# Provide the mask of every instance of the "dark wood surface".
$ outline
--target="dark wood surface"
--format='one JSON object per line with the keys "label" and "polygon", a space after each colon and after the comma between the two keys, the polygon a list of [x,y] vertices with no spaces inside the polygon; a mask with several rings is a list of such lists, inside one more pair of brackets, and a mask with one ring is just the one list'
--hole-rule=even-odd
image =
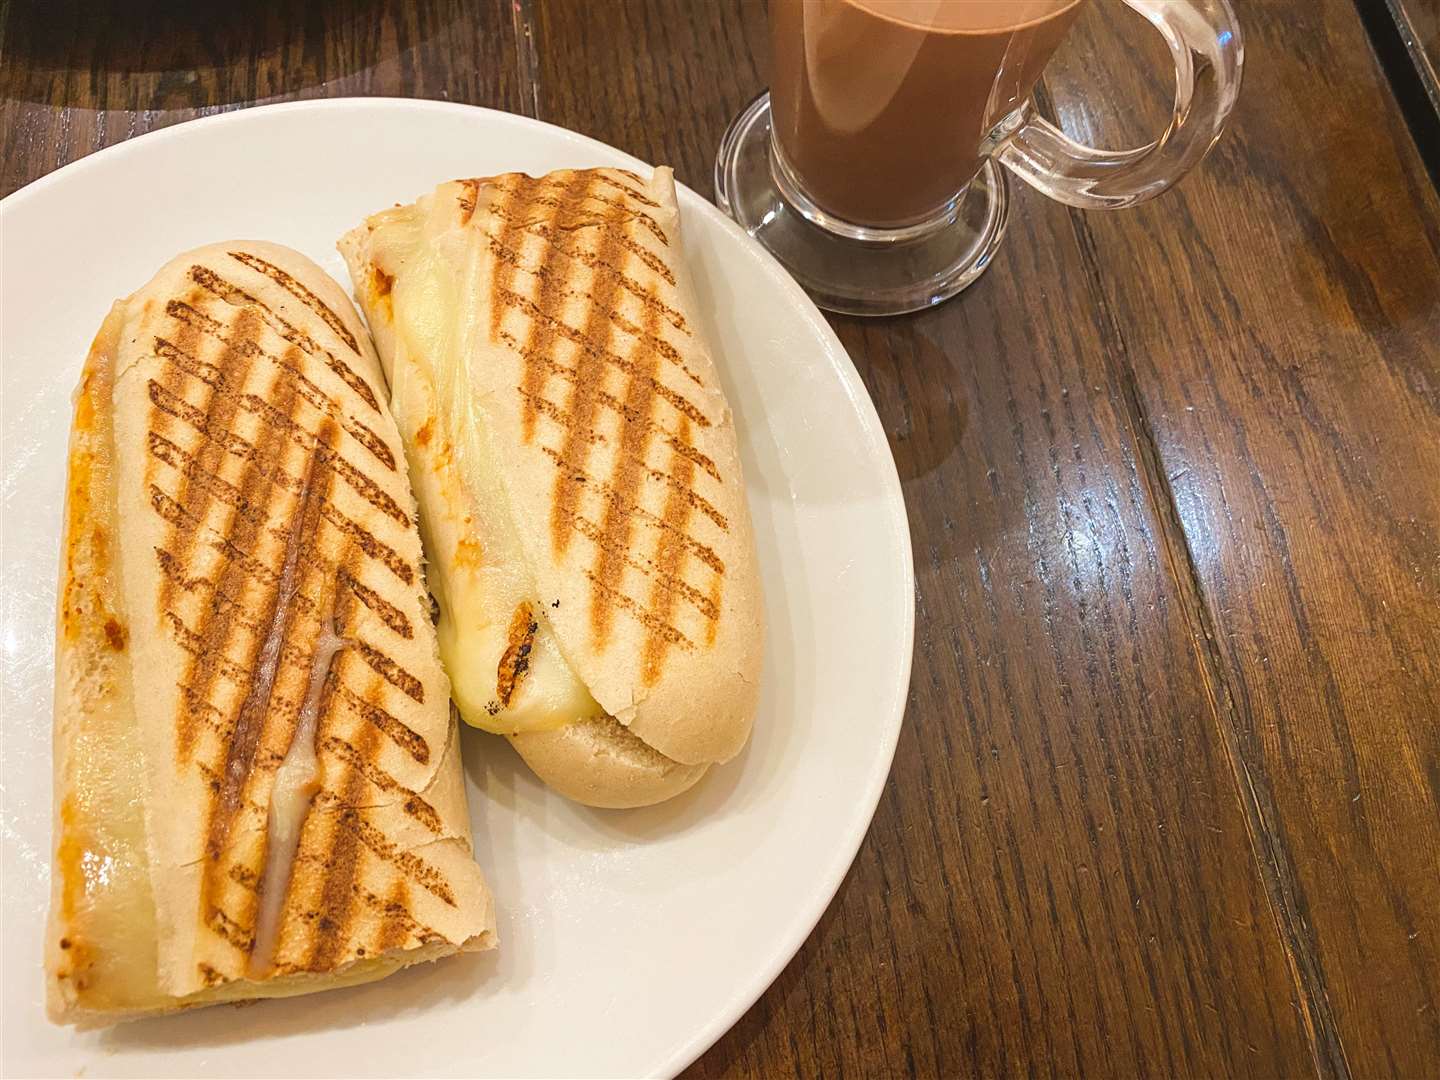
{"label": "dark wood surface", "polygon": [[[855,867],[811,939],[758,1005],[691,1070],[697,1077],[809,1075],[1440,1076],[1440,206],[1349,0],[1277,0],[1241,6],[1249,38],[1245,91],[1231,131],[1201,170],[1160,201],[1126,213],[1082,215],[1018,190],[1009,234],[991,271],[962,298],[920,317],[835,321],[889,432],[909,507],[920,596],[910,709],[889,785]],[[9,2],[0,9],[0,190],[7,192],[109,142],[207,112],[286,97],[365,93],[445,97],[541,116],[661,163],[707,195],[713,150],[730,116],[765,84],[768,49],[762,5],[674,0],[247,4],[214,22],[181,5]],[[1048,76],[1041,100],[1070,129],[1117,145],[1138,140],[1164,111],[1163,57],[1134,15],[1104,2],[1091,7]]]}

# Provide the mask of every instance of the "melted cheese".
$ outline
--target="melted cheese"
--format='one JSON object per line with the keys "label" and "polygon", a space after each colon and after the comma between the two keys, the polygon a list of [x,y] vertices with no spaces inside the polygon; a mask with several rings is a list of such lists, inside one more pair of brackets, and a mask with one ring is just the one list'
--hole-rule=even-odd
{"label": "melted cheese", "polygon": [[112,394],[114,358],[122,317],[118,307],[105,321],[89,356],[76,405],[74,441],[69,465],[56,698],[56,797],[60,798],[55,864],[55,898],[50,930],[58,956],[54,966],[60,997],[83,1009],[106,1010],[145,1007],[165,1001],[157,979],[157,932],[147,853],[144,795],[145,762],[136,716],[116,544],[117,539]]}
{"label": "melted cheese", "polygon": [[335,656],[345,645],[335,634],[333,624],[325,623],[312,654],[309,684],[290,744],[275,777],[268,817],[266,865],[261,885],[255,944],[249,959],[248,974],[253,978],[262,978],[271,972],[285,898],[306,816],[319,785],[319,765],[316,750],[316,738],[322,694]]}
{"label": "melted cheese", "polygon": [[[387,291],[381,298],[372,279],[369,312],[375,319],[393,318],[395,358],[387,358],[393,407],[410,453],[413,483],[421,511],[421,530],[429,560],[428,581],[441,610],[437,629],[441,656],[452,682],[452,695],[465,722],[496,733],[542,730],[605,714],[561,653],[513,526],[496,451],[481,408],[473,407],[486,391],[470,361],[482,337],[467,281],[457,281],[436,255],[438,245],[459,242],[456,236],[425,238],[418,208],[390,211],[372,237],[376,257],[393,271],[382,279]],[[502,662],[510,645],[511,624],[522,605],[527,605],[536,626],[508,702],[500,693]],[[480,270],[472,253],[468,273]]]}
{"label": "melted cheese", "polygon": [[69,964],[70,989],[81,1008],[100,1010],[143,1008],[163,1003],[167,996],[158,985],[156,926],[146,846],[143,793],[144,763],[129,690],[128,664],[121,664],[123,687],[88,712],[73,732],[66,756],[70,785],[60,813],[60,836],[54,873],[60,874],[64,923],[60,947]]}

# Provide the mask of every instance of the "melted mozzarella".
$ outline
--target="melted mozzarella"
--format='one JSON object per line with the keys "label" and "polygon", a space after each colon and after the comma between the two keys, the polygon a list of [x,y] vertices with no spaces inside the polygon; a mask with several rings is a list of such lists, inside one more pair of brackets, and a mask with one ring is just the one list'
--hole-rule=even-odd
{"label": "melted mozzarella", "polygon": [[[412,478],[421,512],[421,529],[429,559],[428,581],[441,609],[437,635],[457,706],[466,723],[497,733],[543,730],[604,714],[565,659],[548,622],[512,522],[497,455],[481,409],[472,406],[488,391],[482,381],[490,373],[475,370],[470,362],[482,333],[468,290],[437,257],[438,246],[458,240],[454,236],[425,240],[418,209],[393,210],[373,235],[374,251],[392,271],[388,304],[371,301],[371,314],[393,318],[400,361],[388,370],[394,406],[412,456]],[[526,604],[537,625],[523,671],[508,702],[502,701],[497,684],[515,613]]]}

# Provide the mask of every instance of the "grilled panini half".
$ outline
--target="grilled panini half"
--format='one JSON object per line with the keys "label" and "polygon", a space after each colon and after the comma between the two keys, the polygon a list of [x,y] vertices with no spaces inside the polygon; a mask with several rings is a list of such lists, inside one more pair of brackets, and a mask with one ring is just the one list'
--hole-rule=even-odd
{"label": "grilled panini half", "polygon": [[409,963],[493,945],[492,902],[471,851],[456,730],[429,612],[412,498],[379,364],[354,309],[334,281],[296,252],[260,243],[229,243],[183,254],[108,315],[87,359],[75,403],[60,586],[55,721],[56,851],[46,957],[51,1017],[88,1025],[218,1001],[294,994],[375,979]]}
{"label": "grilled panini half", "polygon": [[410,460],[440,613],[441,648],[462,715],[472,725],[507,735],[540,776],[569,796],[597,805],[628,806],[660,801],[692,785],[711,764],[732,758],[747,740],[756,707],[763,627],[756,564],[732,417],[693,312],[680,255],[679,215],[671,173],[661,168],[647,181],[628,171],[601,169],[463,180],[445,184],[414,204],[380,212],[339,243],[391,384],[391,402]]}

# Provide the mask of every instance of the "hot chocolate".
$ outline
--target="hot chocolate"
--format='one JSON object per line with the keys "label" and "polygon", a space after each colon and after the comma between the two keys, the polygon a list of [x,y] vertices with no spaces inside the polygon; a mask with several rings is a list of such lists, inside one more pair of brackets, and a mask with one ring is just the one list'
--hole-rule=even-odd
{"label": "hot chocolate", "polygon": [[896,227],[920,222],[940,210],[977,172],[983,138],[1029,95],[1042,70],[1077,15],[1083,0],[770,0],[774,68],[771,89],[772,121],[783,165],[809,198],[826,213],[861,226]]}

